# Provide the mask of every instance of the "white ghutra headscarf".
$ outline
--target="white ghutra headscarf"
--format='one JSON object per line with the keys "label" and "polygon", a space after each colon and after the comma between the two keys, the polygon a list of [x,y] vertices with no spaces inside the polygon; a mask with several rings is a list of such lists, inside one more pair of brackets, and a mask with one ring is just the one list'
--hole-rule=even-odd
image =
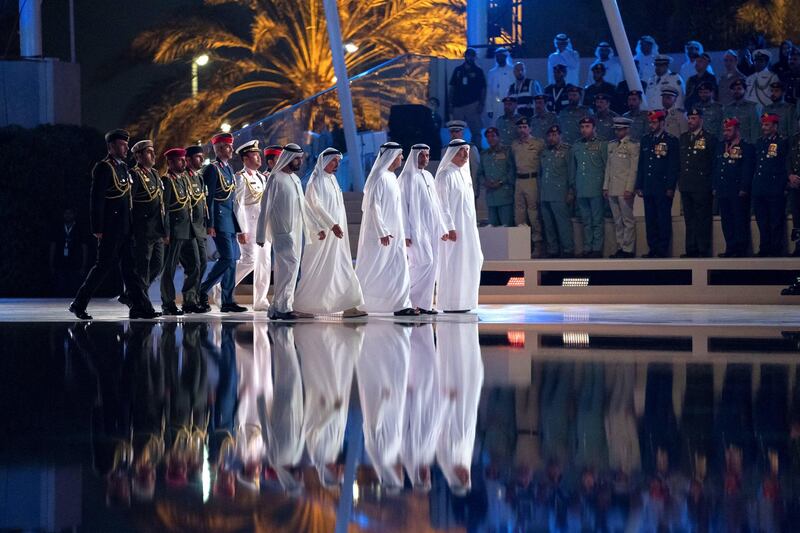
{"label": "white ghutra headscarf", "polygon": [[374,177],[378,176],[386,172],[391,165],[402,152],[402,148],[400,144],[393,142],[388,142],[381,145],[379,156],[374,163],[368,176],[366,182],[364,189],[364,199],[362,203],[362,212],[367,209],[367,200],[375,185],[375,181]]}
{"label": "white ghutra headscarf", "polygon": [[[455,139],[450,141],[447,148],[437,169],[436,176],[437,179],[451,164],[453,159],[462,148],[466,148],[469,154],[470,145],[467,141],[460,139]],[[466,177],[471,184],[471,177],[469,173],[469,165],[466,164],[461,167],[456,167],[463,175],[466,171]]]}

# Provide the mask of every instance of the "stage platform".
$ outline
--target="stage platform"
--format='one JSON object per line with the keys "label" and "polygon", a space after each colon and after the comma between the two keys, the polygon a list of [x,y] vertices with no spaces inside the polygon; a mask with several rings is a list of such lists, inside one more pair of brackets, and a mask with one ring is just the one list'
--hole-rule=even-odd
{"label": "stage platform", "polygon": [[[343,320],[339,317],[329,316],[300,320],[296,323],[308,323],[321,321],[354,324],[376,321],[415,322],[423,323],[456,322],[480,323],[482,328],[487,325],[503,326],[512,325],[555,325],[562,327],[579,325],[640,326],[651,332],[653,327],[690,326],[747,327],[766,326],[800,329],[800,306],[764,305],[705,305],[585,304],[483,304],[474,312],[463,314],[445,314],[400,319],[389,315],[375,314],[366,318]],[[71,322],[77,321],[67,310],[69,299],[1,299],[0,304],[0,322],[30,323]],[[176,317],[160,317],[158,322],[195,321],[269,322],[266,312],[220,313],[215,310],[207,314]],[[94,299],[87,309],[96,321],[128,321],[126,308],[114,300]]]}
{"label": "stage platform", "polygon": [[484,261],[480,293],[480,303],[553,303],[576,304],[594,303],[601,304],[734,304],[739,305],[762,304],[800,304],[800,297],[781,296],[780,292],[800,273],[800,258],[752,258],[730,259],[709,258],[705,259],[594,259],[495,261]]}

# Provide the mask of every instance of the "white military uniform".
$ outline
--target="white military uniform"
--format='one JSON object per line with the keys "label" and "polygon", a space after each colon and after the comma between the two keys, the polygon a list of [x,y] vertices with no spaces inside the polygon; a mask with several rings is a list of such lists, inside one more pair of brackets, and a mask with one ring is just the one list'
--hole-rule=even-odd
{"label": "white military uniform", "polygon": [[642,107],[643,110],[657,110],[663,108],[661,94],[664,89],[671,88],[679,92],[673,107],[682,108],[685,95],[685,86],[683,78],[679,74],[672,72],[668,72],[662,75],[655,74],[647,80],[647,85],[645,90],[646,102]]}
{"label": "white military uniform", "polygon": [[244,168],[235,174],[236,190],[235,202],[237,219],[239,223],[243,234],[247,235],[247,243],[240,245],[241,257],[237,263],[235,282],[237,286],[248,274],[253,273],[253,311],[267,311],[269,306],[268,293],[270,284],[271,268],[271,244],[266,241],[264,247],[256,246],[256,230],[261,207],[261,200],[266,187],[267,177],[259,171],[254,171]]}

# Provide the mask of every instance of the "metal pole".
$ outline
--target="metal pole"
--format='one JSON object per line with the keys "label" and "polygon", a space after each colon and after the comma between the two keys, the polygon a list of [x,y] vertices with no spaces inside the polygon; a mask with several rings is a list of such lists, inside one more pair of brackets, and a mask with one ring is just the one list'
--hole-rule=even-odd
{"label": "metal pole", "polygon": [[[602,0],[602,4],[604,9],[623,71],[629,90],[635,90],[642,91],[641,81],[634,62],[633,55],[624,27],[618,5],[616,0]],[[646,108],[646,102],[644,102],[642,107]]]}
{"label": "metal pole", "polygon": [[488,44],[488,8],[489,2],[486,0],[467,0],[467,45],[470,46],[476,45],[481,46]]}
{"label": "metal pole", "polygon": [[323,0],[323,5],[325,10],[334,70],[337,79],[336,83],[348,156],[350,177],[355,191],[363,190],[364,183],[363,170],[361,166],[360,147],[357,135],[348,75],[345,62],[337,0]]}
{"label": "metal pole", "polygon": [[77,62],[76,46],[75,33],[75,19],[74,4],[74,0],[69,0],[69,16],[70,38],[70,59],[73,64]]}
{"label": "metal pole", "polygon": [[19,0],[19,22],[20,44],[20,57],[42,58],[41,2],[42,0]]}
{"label": "metal pole", "polygon": [[192,97],[196,98],[198,93],[199,87],[199,66],[194,58],[191,63],[191,85]]}

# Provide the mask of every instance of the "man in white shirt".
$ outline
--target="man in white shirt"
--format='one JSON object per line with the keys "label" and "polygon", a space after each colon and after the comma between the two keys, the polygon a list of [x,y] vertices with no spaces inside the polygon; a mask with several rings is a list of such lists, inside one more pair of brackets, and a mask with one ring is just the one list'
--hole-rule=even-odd
{"label": "man in white shirt", "polygon": [[510,52],[505,48],[501,47],[496,49],[495,54],[496,65],[487,73],[487,87],[486,102],[484,107],[488,117],[488,124],[493,125],[496,118],[504,113],[502,99],[508,94],[508,90],[514,80],[513,68],[510,59]]}

